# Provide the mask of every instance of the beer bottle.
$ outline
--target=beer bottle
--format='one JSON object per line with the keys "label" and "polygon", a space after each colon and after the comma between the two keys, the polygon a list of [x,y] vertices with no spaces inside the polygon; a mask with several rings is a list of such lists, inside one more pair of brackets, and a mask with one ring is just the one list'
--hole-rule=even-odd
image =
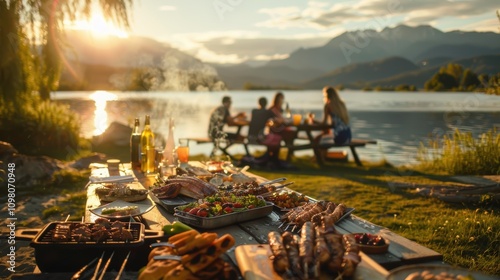
{"label": "beer bottle", "polygon": [[150,124],[150,116],[146,115],[144,128],[141,135],[141,150],[143,157],[141,164],[141,168],[142,172],[147,173],[155,173],[155,166],[156,152],[154,142],[154,134],[151,129]]}
{"label": "beer bottle", "polygon": [[131,163],[132,169],[140,169],[141,167],[141,138],[140,125],[139,118],[135,118],[134,124],[134,128],[133,128],[130,140],[130,149]]}

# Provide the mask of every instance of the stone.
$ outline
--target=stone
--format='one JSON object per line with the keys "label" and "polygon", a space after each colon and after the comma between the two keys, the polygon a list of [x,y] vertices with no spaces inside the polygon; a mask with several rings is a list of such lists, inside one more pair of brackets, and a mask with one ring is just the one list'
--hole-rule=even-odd
{"label": "stone", "polygon": [[2,155],[17,154],[18,152],[11,144],[6,142],[0,141],[0,160],[2,157]]}
{"label": "stone", "polygon": [[117,122],[112,122],[105,131],[102,135],[94,136],[92,140],[93,144],[98,145],[111,145],[124,146],[128,146],[130,142],[130,137],[132,132],[132,128],[127,125]]}
{"label": "stone", "polygon": [[78,170],[86,170],[88,169],[90,164],[93,163],[106,163],[107,157],[105,154],[99,153],[94,153],[92,155],[78,159],[68,164],[71,168],[74,168]]}

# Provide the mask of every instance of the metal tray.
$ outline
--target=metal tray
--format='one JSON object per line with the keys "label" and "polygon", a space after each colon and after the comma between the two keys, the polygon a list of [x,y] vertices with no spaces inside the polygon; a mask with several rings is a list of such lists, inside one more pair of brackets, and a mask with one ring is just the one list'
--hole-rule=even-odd
{"label": "metal tray", "polygon": [[181,211],[176,207],[174,215],[182,222],[196,227],[206,229],[210,229],[217,228],[233,224],[250,220],[266,216],[272,213],[273,209],[273,203],[266,202],[266,206],[261,207],[248,210],[241,212],[235,212],[214,217],[201,217],[197,216]]}
{"label": "metal tray", "polygon": [[176,206],[180,206],[188,204],[196,201],[196,199],[181,195],[178,196],[174,198],[169,199],[156,197],[153,193],[151,193],[151,197],[154,202],[161,206],[165,209],[170,213],[174,214]]}

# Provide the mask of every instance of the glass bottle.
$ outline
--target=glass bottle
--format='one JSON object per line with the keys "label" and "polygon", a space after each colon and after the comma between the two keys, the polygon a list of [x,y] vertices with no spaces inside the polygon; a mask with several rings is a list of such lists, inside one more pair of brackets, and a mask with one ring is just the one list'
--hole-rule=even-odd
{"label": "glass bottle", "polygon": [[140,169],[141,167],[141,138],[140,123],[139,118],[135,118],[134,124],[134,128],[133,128],[130,140],[130,149],[131,163],[132,169]]}
{"label": "glass bottle", "polygon": [[144,128],[141,135],[141,150],[143,157],[141,167],[142,172],[147,173],[155,173],[155,165],[156,153],[154,141],[154,134],[150,126],[150,116],[146,115]]}
{"label": "glass bottle", "polygon": [[291,116],[291,111],[289,105],[289,104],[287,101],[285,108],[285,118],[289,119],[290,117],[291,119],[292,114]]}
{"label": "glass bottle", "polygon": [[174,122],[173,118],[170,117],[169,122],[169,130],[168,134],[165,148],[163,152],[163,158],[165,162],[166,160],[167,165],[176,164],[174,163],[174,159],[173,157],[175,148],[174,131]]}

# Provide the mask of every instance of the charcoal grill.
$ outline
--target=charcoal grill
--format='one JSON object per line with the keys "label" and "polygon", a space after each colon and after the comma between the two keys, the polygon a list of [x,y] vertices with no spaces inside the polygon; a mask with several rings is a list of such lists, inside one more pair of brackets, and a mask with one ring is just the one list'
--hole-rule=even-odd
{"label": "charcoal grill", "polygon": [[40,230],[19,230],[16,234],[16,238],[28,240],[31,240],[30,246],[35,249],[35,257],[38,268],[43,272],[75,272],[93,259],[101,256],[103,251],[107,257],[114,251],[114,256],[110,264],[109,269],[119,269],[128,252],[131,252],[127,265],[126,270],[137,270],[146,265],[150,249],[149,245],[154,242],[163,238],[163,231],[146,231],[142,223],[126,223],[126,227],[132,233],[133,239],[125,241],[119,241],[109,238],[100,242],[93,241],[79,242],[75,235],[66,240],[54,240],[53,235],[57,227],[63,225],[69,225],[75,227],[79,225],[94,225],[93,223],[65,222],[53,222],[48,224]]}

